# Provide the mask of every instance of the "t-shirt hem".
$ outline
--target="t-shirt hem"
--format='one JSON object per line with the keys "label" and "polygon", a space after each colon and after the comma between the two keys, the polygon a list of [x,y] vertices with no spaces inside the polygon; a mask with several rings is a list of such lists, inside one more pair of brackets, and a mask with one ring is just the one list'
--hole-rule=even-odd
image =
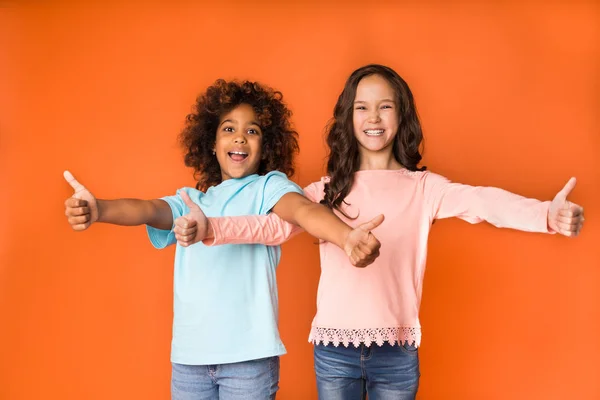
{"label": "t-shirt hem", "polygon": [[284,346],[277,347],[279,348],[268,350],[254,351],[249,353],[226,355],[220,355],[196,357],[185,357],[171,356],[171,362],[173,363],[187,365],[211,365],[235,363],[261,359],[270,357],[279,356],[286,354],[286,350]]}

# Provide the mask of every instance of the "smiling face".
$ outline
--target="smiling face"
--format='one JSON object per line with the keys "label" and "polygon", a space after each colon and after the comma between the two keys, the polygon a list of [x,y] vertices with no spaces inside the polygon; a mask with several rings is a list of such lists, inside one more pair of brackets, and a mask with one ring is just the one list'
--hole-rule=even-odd
{"label": "smiling face", "polygon": [[373,153],[384,152],[391,152],[395,136],[398,132],[399,122],[396,98],[396,93],[388,81],[379,75],[371,75],[362,79],[358,84],[354,101],[353,120],[354,135],[358,141],[360,151],[363,157]]}
{"label": "smiling face", "polygon": [[214,149],[221,171],[223,181],[234,178],[240,178],[257,173],[260,164],[262,153],[262,131],[258,123],[258,119],[252,107],[247,104],[240,104],[229,112],[221,116],[217,131]]}

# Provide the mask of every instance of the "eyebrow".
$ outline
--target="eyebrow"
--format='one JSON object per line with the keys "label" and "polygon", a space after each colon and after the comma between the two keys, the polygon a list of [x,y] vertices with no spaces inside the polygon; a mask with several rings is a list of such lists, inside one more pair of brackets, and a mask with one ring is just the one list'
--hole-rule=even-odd
{"label": "eyebrow", "polygon": [[[238,121],[231,119],[227,119],[223,121],[219,124],[219,128],[220,127],[224,124],[228,122],[230,123],[234,123]],[[262,129],[258,122],[256,121],[250,121],[249,125],[254,125],[259,128]]]}
{"label": "eyebrow", "polygon": [[[379,102],[390,102],[395,103],[395,101],[390,99],[383,99]],[[358,100],[360,101],[354,101],[354,104],[361,103],[367,103],[366,101],[362,101]]]}

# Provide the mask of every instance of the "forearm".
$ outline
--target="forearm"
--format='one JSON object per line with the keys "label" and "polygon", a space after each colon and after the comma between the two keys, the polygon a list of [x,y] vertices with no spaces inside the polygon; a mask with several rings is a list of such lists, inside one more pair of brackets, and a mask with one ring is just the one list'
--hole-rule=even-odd
{"label": "forearm", "polygon": [[173,222],[172,214],[169,206],[164,200],[118,199],[116,200],[97,200],[98,208],[98,222],[101,222],[125,226],[133,226],[146,224],[158,229],[169,230],[172,228]]}
{"label": "forearm", "polygon": [[237,244],[243,244],[256,243],[274,246],[275,245],[280,245],[302,231],[300,227],[282,220],[279,216],[274,213],[267,215],[256,215],[229,217],[208,218],[209,222],[209,227],[207,235],[203,240],[204,245]]}
{"label": "forearm", "polygon": [[[352,229],[342,221],[328,208],[323,205],[306,201],[290,213],[286,213],[278,214],[281,218],[290,223],[295,224],[303,228],[308,233],[317,238],[334,244],[343,249],[347,237]],[[277,213],[276,209],[272,210]]]}
{"label": "forearm", "polygon": [[447,186],[438,211],[438,218],[442,218],[455,216],[470,222],[479,222],[483,220],[497,227],[510,228],[524,231],[541,232],[548,232],[547,219],[549,202],[543,202],[518,195],[499,188],[489,187],[472,187],[467,185],[451,184]]}

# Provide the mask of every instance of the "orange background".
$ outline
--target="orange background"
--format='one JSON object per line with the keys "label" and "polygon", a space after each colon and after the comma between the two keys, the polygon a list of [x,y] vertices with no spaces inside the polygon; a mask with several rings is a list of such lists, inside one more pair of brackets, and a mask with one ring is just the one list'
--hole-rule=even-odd
{"label": "orange background", "polygon": [[[295,180],[303,186],[320,177],[324,163],[323,128],[350,71],[374,61],[392,66],[408,81],[415,94],[426,136],[425,165],[461,183],[498,186],[534,198],[549,199],[574,175],[579,182],[570,199],[587,207],[584,234],[577,240],[496,229],[486,224],[473,226],[458,220],[439,221],[432,230],[422,309],[421,388],[418,399],[600,399],[600,160],[600,3],[588,1],[542,3],[492,2],[482,6],[471,2],[349,2],[325,4],[315,0],[286,5],[265,1],[253,4],[212,2],[77,3],[0,1],[0,399],[164,399],[169,397],[173,249],[154,251],[143,229],[96,225],[83,234],[71,231],[64,217],[63,202],[72,192],[61,176],[67,167],[100,198],[127,197],[152,198],[174,193],[176,188],[193,185],[191,171],[185,168],[175,140],[197,94],[218,77],[257,79],[281,90],[293,110],[301,148]],[[315,240],[304,235],[286,244],[279,274],[282,336],[289,352],[282,359],[280,399],[316,399],[311,346],[306,341],[314,310],[319,271]]]}

